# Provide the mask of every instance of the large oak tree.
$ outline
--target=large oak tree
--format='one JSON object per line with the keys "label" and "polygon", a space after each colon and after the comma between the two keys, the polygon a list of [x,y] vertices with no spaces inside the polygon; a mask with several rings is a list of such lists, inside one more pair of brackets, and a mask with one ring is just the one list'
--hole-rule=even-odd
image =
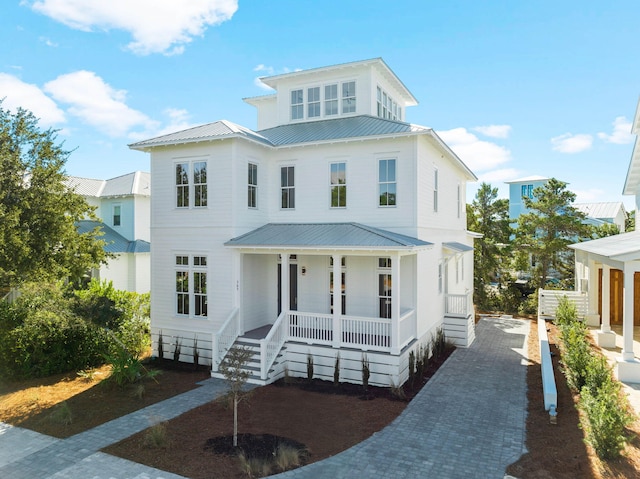
{"label": "large oak tree", "polygon": [[0,288],[5,290],[19,285],[25,281],[34,281],[68,279],[77,280],[90,268],[96,266],[106,258],[98,231],[80,234],[77,229],[77,221],[88,218],[94,219],[93,210],[81,196],[68,189],[65,183],[64,166],[70,153],[57,143],[56,131],[50,129],[43,131],[38,126],[38,121],[32,113],[20,108],[14,113],[4,109],[0,99]]}

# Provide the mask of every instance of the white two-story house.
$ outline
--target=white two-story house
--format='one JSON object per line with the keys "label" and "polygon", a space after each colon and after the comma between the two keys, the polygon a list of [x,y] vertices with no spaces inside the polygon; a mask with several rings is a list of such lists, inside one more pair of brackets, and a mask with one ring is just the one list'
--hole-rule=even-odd
{"label": "white two-story house", "polygon": [[79,232],[86,232],[98,227],[102,233],[101,239],[105,241],[105,251],[111,255],[106,264],[102,265],[99,270],[92,271],[92,277],[102,280],[111,281],[116,289],[145,293],[150,292],[150,173],[138,171],[106,180],[84,178],[71,176],[67,177],[66,184],[73,190],[84,197],[88,204],[95,208],[94,214],[102,221],[83,220],[78,223]]}
{"label": "white two-story house", "polygon": [[152,298],[152,331],[155,353],[161,336],[163,354],[170,358],[179,345],[181,360],[191,360],[195,343],[201,361],[211,362],[213,375],[232,343],[252,344],[256,351],[255,382],[270,382],[285,374],[305,376],[307,357],[314,357],[314,375],[333,379],[335,357],[340,354],[341,381],[360,382],[363,353],[371,365],[370,384],[395,385],[406,379],[409,353],[427,341],[443,326],[448,338],[465,347],[473,341],[473,234],[466,230],[465,199],[466,183],[477,178],[431,129],[404,122],[407,109],[418,102],[382,59],[372,59],[261,78],[275,93],[244,100],[258,110],[257,131],[223,120],[132,144],[130,148],[151,153],[151,176],[154,188],[151,206]]}

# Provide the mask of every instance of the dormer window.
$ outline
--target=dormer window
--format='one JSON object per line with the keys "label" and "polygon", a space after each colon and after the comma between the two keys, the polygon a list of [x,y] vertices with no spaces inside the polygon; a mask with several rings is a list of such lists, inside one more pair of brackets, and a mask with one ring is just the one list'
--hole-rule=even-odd
{"label": "dormer window", "polygon": [[325,116],[330,116],[338,114],[338,84],[334,84],[330,85],[325,85]]}
{"label": "dormer window", "polygon": [[320,117],[320,87],[314,87],[312,88],[308,88],[308,118]]}
{"label": "dormer window", "polygon": [[386,92],[379,86],[377,88],[377,116],[386,119],[402,121],[402,107]]}
{"label": "dormer window", "polygon": [[304,119],[304,110],[303,89],[293,90],[291,93],[291,119],[293,120]]}
{"label": "dormer window", "polygon": [[356,110],[356,100],[355,81],[348,82],[342,83],[342,113],[354,113]]}

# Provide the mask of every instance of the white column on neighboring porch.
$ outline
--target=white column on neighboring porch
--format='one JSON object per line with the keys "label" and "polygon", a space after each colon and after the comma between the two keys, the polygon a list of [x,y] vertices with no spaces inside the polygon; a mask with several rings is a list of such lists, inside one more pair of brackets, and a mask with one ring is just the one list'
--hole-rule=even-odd
{"label": "white column on neighboring porch", "polygon": [[284,252],[280,254],[281,258],[281,309],[285,314],[289,312],[290,306],[290,289],[289,285],[290,281],[289,254]]}
{"label": "white column on neighboring porch", "polygon": [[342,334],[341,323],[341,317],[342,293],[341,289],[342,285],[342,255],[338,254],[333,254],[332,257],[333,265],[332,269],[333,275],[333,323],[332,346],[335,348],[340,348]]}
{"label": "white column on neighboring porch", "polygon": [[624,286],[623,309],[623,338],[622,359],[625,361],[629,361],[634,359],[633,343],[634,323],[634,271],[627,262],[624,267]]}
{"label": "white column on neighboring porch", "polygon": [[598,266],[593,259],[589,258],[586,264],[588,271],[588,284],[586,293],[588,302],[587,306],[588,310],[585,319],[589,326],[600,326],[600,315],[598,312]]}
{"label": "white column on neighboring porch", "polygon": [[392,255],[392,285],[391,296],[392,300],[391,323],[391,354],[400,354],[400,270],[400,260],[401,258],[399,254]]}
{"label": "white column on neighboring porch", "polygon": [[610,293],[611,267],[606,264],[602,264],[602,292],[601,294],[602,298],[601,305],[602,319],[601,332],[606,333],[611,331],[610,322]]}

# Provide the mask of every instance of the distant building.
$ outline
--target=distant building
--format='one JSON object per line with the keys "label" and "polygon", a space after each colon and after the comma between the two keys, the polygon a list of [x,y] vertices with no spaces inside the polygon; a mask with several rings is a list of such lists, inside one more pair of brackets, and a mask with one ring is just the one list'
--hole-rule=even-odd
{"label": "distant building", "polygon": [[608,223],[617,225],[621,233],[625,232],[625,227],[627,215],[623,202],[603,202],[601,203],[574,203],[573,207],[584,213],[587,217],[586,223],[595,226],[599,226],[603,224]]}
{"label": "distant building", "polygon": [[81,178],[71,176],[67,178],[68,186],[86,199],[88,203],[96,208],[95,215],[101,219],[102,223],[90,220],[80,221],[78,227],[80,232],[90,231],[97,226],[102,229],[103,235],[101,239],[106,242],[105,251],[115,256],[93,273],[93,277],[103,280],[113,281],[114,288],[142,293],[150,291],[150,173],[138,171],[107,180]]}
{"label": "distant building", "polygon": [[528,213],[529,209],[525,207],[523,197],[533,198],[533,191],[538,187],[544,186],[549,180],[549,178],[538,176],[531,176],[506,182],[509,186],[509,217],[511,222],[515,223],[520,215]]}

